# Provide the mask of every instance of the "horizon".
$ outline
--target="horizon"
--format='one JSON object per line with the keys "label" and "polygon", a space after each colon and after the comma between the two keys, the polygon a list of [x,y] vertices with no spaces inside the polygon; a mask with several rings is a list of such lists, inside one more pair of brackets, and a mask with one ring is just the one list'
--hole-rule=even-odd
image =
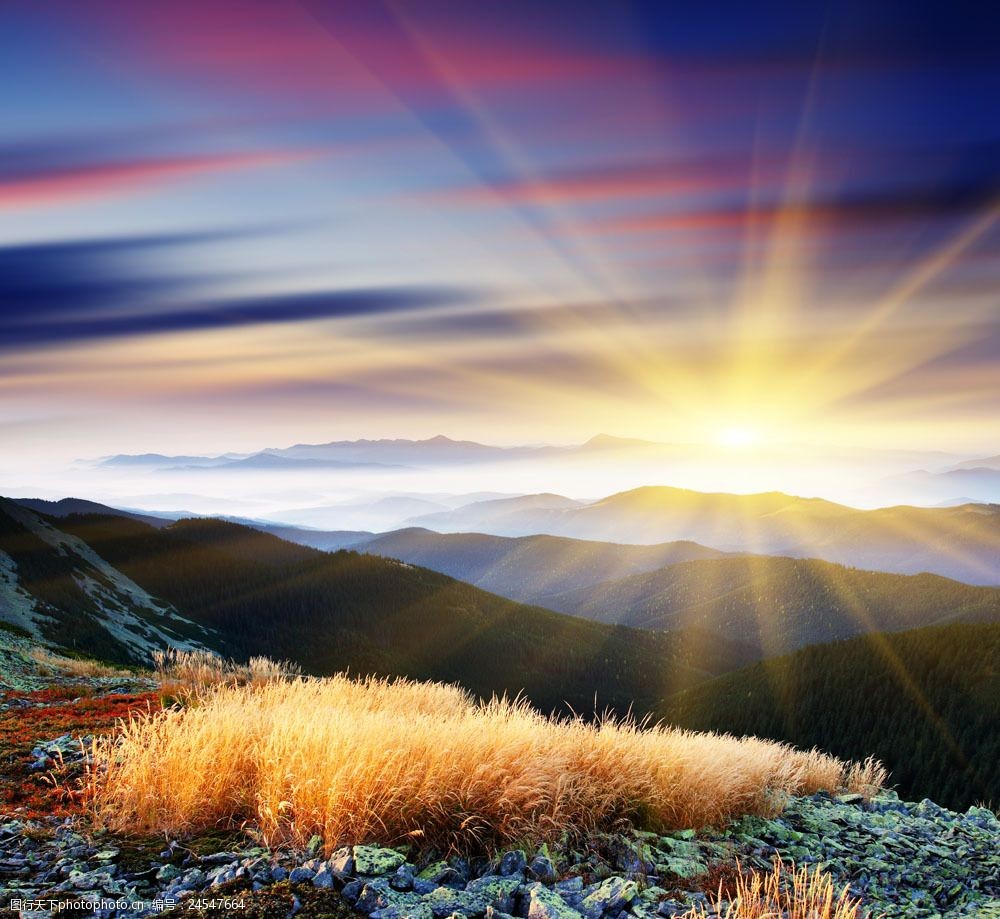
{"label": "horizon", "polygon": [[729,448],[806,445],[803,462],[821,448],[952,452],[965,458],[1000,453],[1000,334],[995,301],[1000,265],[997,105],[1000,83],[988,16],[951,23],[926,4],[866,11],[839,2],[821,11],[782,1],[755,12],[733,5],[725,29],[711,11],[692,8],[672,18],[655,4],[510,5],[484,19],[450,3],[219,2],[137,6],[91,2],[11,5],[6,60],[10,92],[0,176],[0,429],[26,471],[107,453],[242,453],[269,444],[452,433],[482,443],[580,443],[600,429],[628,438]]}

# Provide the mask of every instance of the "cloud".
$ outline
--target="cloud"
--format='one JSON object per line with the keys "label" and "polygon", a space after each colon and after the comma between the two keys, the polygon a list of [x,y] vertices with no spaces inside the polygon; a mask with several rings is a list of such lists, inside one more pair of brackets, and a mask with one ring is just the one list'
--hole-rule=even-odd
{"label": "cloud", "polygon": [[0,211],[60,206],[83,201],[145,192],[164,184],[203,175],[286,164],[316,155],[302,151],[259,152],[163,157],[84,164],[4,176],[0,173]]}
{"label": "cloud", "polygon": [[389,314],[468,302],[476,298],[467,291],[430,286],[406,285],[271,294],[205,302],[194,295],[192,279],[149,276],[135,269],[129,256],[140,250],[223,237],[227,234],[182,235],[82,241],[0,248],[0,347],[8,350],[28,346],[49,345],[133,335],[146,335]]}
{"label": "cloud", "polygon": [[942,217],[960,216],[995,206],[1000,198],[1000,181],[995,176],[979,180],[956,180],[934,184],[918,184],[898,189],[862,191],[805,200],[775,201],[739,207],[707,207],[619,216],[593,221],[590,226],[597,231],[651,233],[678,231],[742,230],[787,219],[795,221],[797,231],[811,227],[851,227],[905,220],[929,220]]}

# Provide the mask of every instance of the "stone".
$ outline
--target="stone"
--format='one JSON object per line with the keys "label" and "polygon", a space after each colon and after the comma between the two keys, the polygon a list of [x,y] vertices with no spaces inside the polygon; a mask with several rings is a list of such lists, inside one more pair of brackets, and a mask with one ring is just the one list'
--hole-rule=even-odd
{"label": "stone", "polygon": [[390,874],[400,867],[406,860],[405,856],[395,850],[391,849],[369,846],[355,846],[353,852],[355,872],[360,875],[371,876],[379,876]]}
{"label": "stone", "polygon": [[323,841],[320,836],[314,834],[307,843],[306,850],[310,855],[316,855],[322,846]]}
{"label": "stone", "polygon": [[554,883],[558,878],[558,874],[552,861],[547,855],[539,853],[533,857],[530,863],[527,867],[527,876],[533,879],[548,884]]}
{"label": "stone", "polygon": [[457,912],[469,917],[484,917],[488,902],[484,895],[475,891],[459,890],[449,887],[439,887],[422,898],[422,902],[431,909],[435,917],[447,917]]}
{"label": "stone", "polygon": [[527,919],[580,919],[580,913],[568,905],[557,892],[537,882],[530,885],[527,889],[528,900]]}
{"label": "stone", "polygon": [[638,893],[638,887],[635,882],[618,877],[611,877],[602,882],[596,889],[585,897],[581,906],[581,910],[588,919],[596,919],[606,913],[616,916],[620,911],[628,906]]}
{"label": "stone", "polygon": [[325,866],[319,869],[312,878],[312,882],[313,886],[323,889],[328,889],[334,887],[334,877],[328,867]]}
{"label": "stone", "polygon": [[414,879],[414,869],[412,865],[408,864],[404,864],[399,867],[395,873],[390,879],[390,883],[393,888],[399,891],[408,891],[413,889]]}
{"label": "stone", "polygon": [[523,873],[527,865],[527,860],[523,850],[517,849],[506,852],[501,858],[498,867],[498,873],[502,876],[508,876]]}
{"label": "stone", "polygon": [[523,887],[523,883],[518,875],[510,876],[486,876],[469,882],[465,891],[482,898],[487,906],[491,906],[506,912],[510,912],[515,908],[517,897]]}
{"label": "stone", "polygon": [[354,875],[355,870],[355,860],[351,847],[342,847],[335,851],[331,856],[327,863],[330,871],[335,876],[341,879]]}
{"label": "stone", "polygon": [[380,876],[365,883],[353,906],[360,912],[373,916],[377,919],[401,919],[404,915],[415,919],[431,919],[433,914],[429,905],[423,902],[419,896],[413,893],[395,891],[389,884],[388,880]]}
{"label": "stone", "polygon": [[347,883],[342,889],[341,894],[348,903],[355,904],[365,885],[363,881],[359,880],[354,880]]}

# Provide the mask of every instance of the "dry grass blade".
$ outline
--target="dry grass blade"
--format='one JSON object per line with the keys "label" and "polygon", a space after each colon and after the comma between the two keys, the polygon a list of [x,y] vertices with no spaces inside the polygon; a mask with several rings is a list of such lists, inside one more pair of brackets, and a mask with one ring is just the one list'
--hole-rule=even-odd
{"label": "dry grass blade", "polygon": [[[851,897],[847,886],[838,892],[832,878],[818,868],[787,866],[777,857],[770,873],[738,871],[734,888],[724,896],[721,890],[713,901],[713,914],[725,919],[857,919],[860,915],[860,900]],[[685,915],[684,919],[705,919],[709,915],[704,907],[697,907]]]}
{"label": "dry grass blade", "polygon": [[331,847],[341,842],[375,841],[390,844],[413,839],[443,849],[472,849],[613,827],[625,820],[657,830],[717,824],[737,814],[774,814],[786,796],[815,789],[843,789],[856,768],[837,759],[767,741],[694,733],[609,719],[596,723],[546,718],[521,699],[479,703],[458,688],[442,684],[338,677],[322,680],[271,681],[258,685],[221,685],[200,695],[197,705],[134,719],[98,747],[91,791],[97,817],[112,827],[181,833],[222,823],[254,822],[271,842],[306,842],[315,832]]}
{"label": "dry grass blade", "polygon": [[36,664],[41,676],[63,675],[81,678],[119,677],[133,675],[128,669],[110,666],[94,660],[71,658],[54,654],[42,648],[34,648],[28,654]]}
{"label": "dry grass blade", "polygon": [[250,657],[248,664],[240,664],[223,658],[209,651],[169,649],[153,653],[153,659],[162,692],[166,695],[180,698],[222,685],[250,685],[259,686],[274,681],[293,679],[301,676],[301,669],[295,664],[284,661],[278,662],[262,656]]}

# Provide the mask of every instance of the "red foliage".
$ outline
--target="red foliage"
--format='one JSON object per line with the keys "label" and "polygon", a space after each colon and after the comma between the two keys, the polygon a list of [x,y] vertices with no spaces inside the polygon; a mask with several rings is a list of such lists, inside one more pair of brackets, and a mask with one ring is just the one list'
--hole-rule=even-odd
{"label": "red foliage", "polygon": [[31,749],[41,742],[69,733],[76,736],[105,734],[113,731],[117,720],[129,717],[130,713],[158,709],[160,705],[156,692],[134,695],[111,695],[93,698],[84,697],[75,702],[62,700],[82,697],[81,687],[52,687],[31,693],[7,693],[3,698],[7,701],[18,698],[47,703],[43,706],[14,707],[0,713],[0,813],[31,817],[53,814],[64,815],[80,808],[71,776],[30,771]]}

